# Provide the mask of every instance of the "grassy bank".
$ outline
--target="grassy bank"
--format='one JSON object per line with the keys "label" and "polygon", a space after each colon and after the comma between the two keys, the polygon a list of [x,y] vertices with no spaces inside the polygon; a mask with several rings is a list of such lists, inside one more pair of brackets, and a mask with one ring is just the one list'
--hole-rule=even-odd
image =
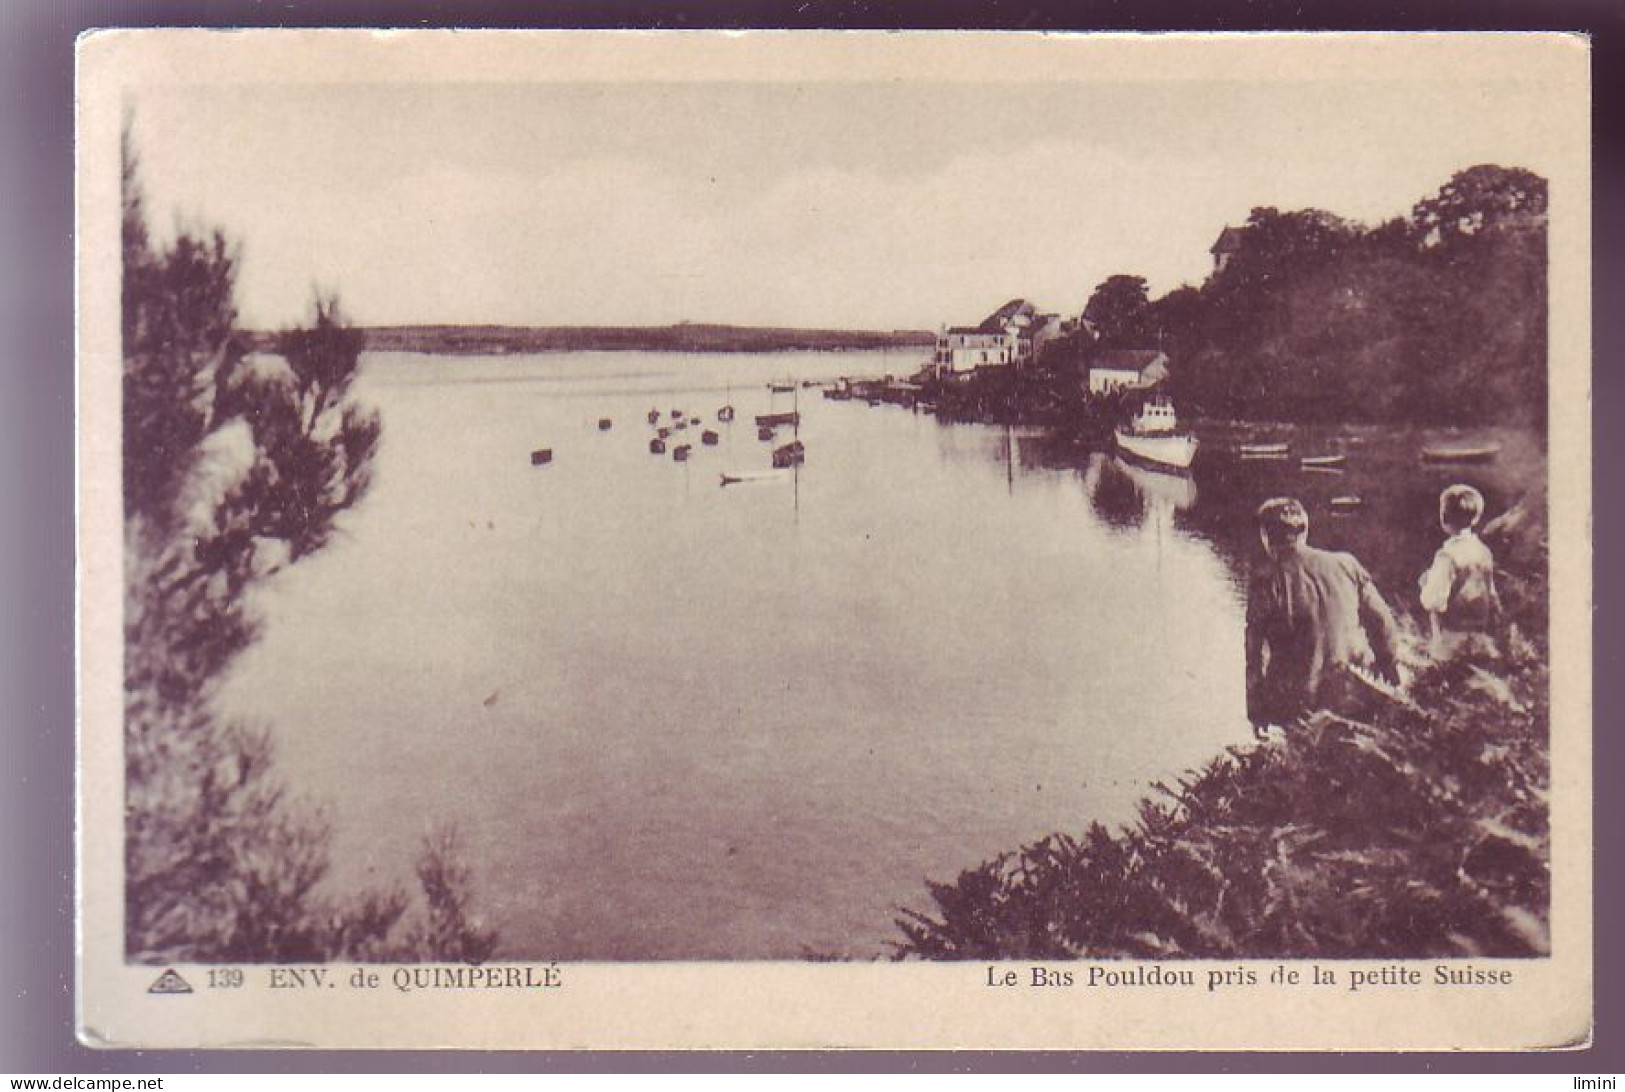
{"label": "grassy bank", "polygon": [[1415,710],[1396,708],[1358,719],[1322,712],[1283,739],[1234,749],[1141,802],[1136,820],[1116,833],[1094,823],[1079,837],[1058,833],[969,869],[952,882],[928,884],[932,909],[903,911],[898,956],[937,959],[1533,956],[1549,951],[1548,674],[1544,639],[1546,614],[1544,557],[1525,573],[1507,573],[1503,589],[1516,623],[1502,653],[1480,650],[1452,662],[1422,667],[1411,684]]}

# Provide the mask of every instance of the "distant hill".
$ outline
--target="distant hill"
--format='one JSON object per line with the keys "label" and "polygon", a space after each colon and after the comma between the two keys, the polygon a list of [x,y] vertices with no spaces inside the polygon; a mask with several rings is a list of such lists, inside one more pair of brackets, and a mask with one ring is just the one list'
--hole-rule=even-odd
{"label": "distant hill", "polygon": [[[868,331],[739,326],[685,323],[666,326],[562,326],[536,327],[485,325],[429,325],[361,327],[368,350],[474,355],[493,355],[563,351],[767,352],[821,350],[861,350],[931,346],[936,336],[921,330]],[[248,336],[252,348],[271,349],[277,334],[258,331]]]}

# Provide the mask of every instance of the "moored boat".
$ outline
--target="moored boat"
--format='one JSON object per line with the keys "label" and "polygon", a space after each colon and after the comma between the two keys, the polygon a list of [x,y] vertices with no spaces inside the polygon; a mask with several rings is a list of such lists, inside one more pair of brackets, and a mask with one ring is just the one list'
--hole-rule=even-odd
{"label": "moored boat", "polygon": [[1442,444],[1425,446],[1422,451],[1422,461],[1437,463],[1480,463],[1492,461],[1499,455],[1500,447],[1499,443],[1490,442],[1481,444]]}
{"label": "moored boat", "polygon": [[651,409],[648,413],[646,419],[650,425],[654,425],[658,423],[660,419],[660,412],[656,409]]}
{"label": "moored boat", "polygon": [[1269,443],[1245,443],[1238,446],[1237,451],[1242,458],[1275,458],[1288,456],[1291,446],[1285,442],[1271,442]]}
{"label": "moored boat", "polygon": [[688,460],[693,446],[689,444],[682,444],[675,447],[672,452],[674,460],[679,462],[683,462]]}
{"label": "moored boat", "polygon": [[598,422],[598,429],[601,431],[609,431],[612,427],[612,419],[608,418],[600,418]]}
{"label": "moored boat", "polygon": [[772,428],[780,426],[795,426],[799,424],[799,413],[795,411],[782,412],[757,415],[754,419],[756,425],[760,428]]}
{"label": "moored boat", "polygon": [[782,469],[757,471],[726,471],[721,473],[720,477],[722,486],[755,482],[782,480],[786,477]]}
{"label": "moored boat", "polygon": [[1114,438],[1120,452],[1154,467],[1182,471],[1189,469],[1198,449],[1198,440],[1194,435],[1180,431],[1172,401],[1165,396],[1157,395],[1145,401],[1127,424],[1115,429]]}
{"label": "moored boat", "polygon": [[725,405],[718,409],[716,415],[716,419],[720,422],[726,423],[733,421],[735,414],[735,408],[731,405]]}
{"label": "moored boat", "polygon": [[553,457],[552,449],[543,448],[533,450],[530,457],[531,465],[536,466],[545,465],[551,462]]}
{"label": "moored boat", "polygon": [[775,435],[774,430],[771,426],[760,426],[758,429],[758,439],[764,442],[769,442],[773,440]]}
{"label": "moored boat", "polygon": [[667,445],[663,437],[659,436],[651,439],[649,443],[649,450],[651,454],[664,454],[667,449]]}
{"label": "moored boat", "polygon": [[1346,465],[1347,457],[1341,454],[1330,454],[1326,455],[1304,457],[1300,459],[1300,466],[1305,469],[1341,469]]}
{"label": "moored boat", "polygon": [[801,441],[796,440],[774,450],[772,457],[773,467],[778,468],[786,468],[802,464],[805,460],[805,448]]}
{"label": "moored boat", "polygon": [[718,444],[721,436],[716,431],[707,429],[702,432],[701,437],[702,443],[708,446],[714,446]]}

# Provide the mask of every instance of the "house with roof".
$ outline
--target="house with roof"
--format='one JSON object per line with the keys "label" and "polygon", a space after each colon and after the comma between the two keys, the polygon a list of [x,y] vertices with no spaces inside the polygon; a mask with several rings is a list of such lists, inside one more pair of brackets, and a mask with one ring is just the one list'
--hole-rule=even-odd
{"label": "house with roof", "polygon": [[1246,227],[1226,226],[1210,249],[1214,259],[1214,273],[1223,272],[1237,251],[1241,248]]}
{"label": "house with roof", "polygon": [[1040,312],[1031,302],[1017,298],[1006,303],[976,326],[944,327],[938,337],[933,363],[938,376],[965,374],[986,367],[1020,366],[1032,360],[1045,342],[1061,334],[1062,324],[1060,315]]}
{"label": "house with roof", "polygon": [[1089,394],[1097,396],[1106,395],[1116,391],[1148,389],[1167,380],[1169,373],[1169,357],[1160,349],[1113,349],[1097,352],[1090,362],[1087,377]]}

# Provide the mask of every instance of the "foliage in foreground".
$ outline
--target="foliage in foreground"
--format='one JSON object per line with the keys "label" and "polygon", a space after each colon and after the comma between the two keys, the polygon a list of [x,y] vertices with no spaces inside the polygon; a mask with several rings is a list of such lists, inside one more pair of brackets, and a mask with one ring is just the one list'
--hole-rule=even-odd
{"label": "foliage in foreground", "polygon": [[311,325],[278,336],[276,362],[247,355],[234,304],[236,254],[218,232],[206,240],[184,233],[165,246],[150,239],[133,155],[126,134],[123,186],[123,459],[125,518],[125,944],[128,958],[149,961],[484,960],[497,942],[469,910],[470,878],[449,831],[427,837],[416,864],[422,907],[397,888],[335,903],[319,893],[329,867],[330,828],[322,816],[291,801],[276,774],[269,730],[221,721],[212,708],[224,672],[258,634],[249,593],[279,569],[323,549],[337,529],[337,520],[365,494],[380,433],[378,418],[347,396],[358,370],[361,342],[332,299],[318,298]]}
{"label": "foliage in foreground", "polygon": [[1545,529],[1521,507],[1497,539],[1522,571],[1499,574],[1511,621],[1499,655],[1487,645],[1418,672],[1409,691],[1417,706],[1357,720],[1321,712],[1280,740],[1230,751],[1174,786],[1157,785],[1161,798],[1142,800],[1136,821],[1115,834],[1094,823],[1081,839],[1059,833],[963,872],[954,883],[930,883],[935,914],[903,910],[898,956],[939,959],[1535,956],[1550,951],[1548,650],[1520,635],[1547,632]]}
{"label": "foliage in foreground", "polygon": [[930,884],[936,916],[904,910],[900,955],[939,959],[1095,957],[1147,958],[1521,956],[1546,953],[1549,898],[1545,671],[1534,651],[1524,647],[1511,666],[1464,659],[1431,669],[1416,684],[1430,711],[1364,723],[1321,713],[1283,742],[1234,750],[1175,787],[1157,786],[1167,800],[1143,800],[1137,821],[1115,835],[1095,823],[1080,840],[1059,833],[965,872],[952,884]]}

